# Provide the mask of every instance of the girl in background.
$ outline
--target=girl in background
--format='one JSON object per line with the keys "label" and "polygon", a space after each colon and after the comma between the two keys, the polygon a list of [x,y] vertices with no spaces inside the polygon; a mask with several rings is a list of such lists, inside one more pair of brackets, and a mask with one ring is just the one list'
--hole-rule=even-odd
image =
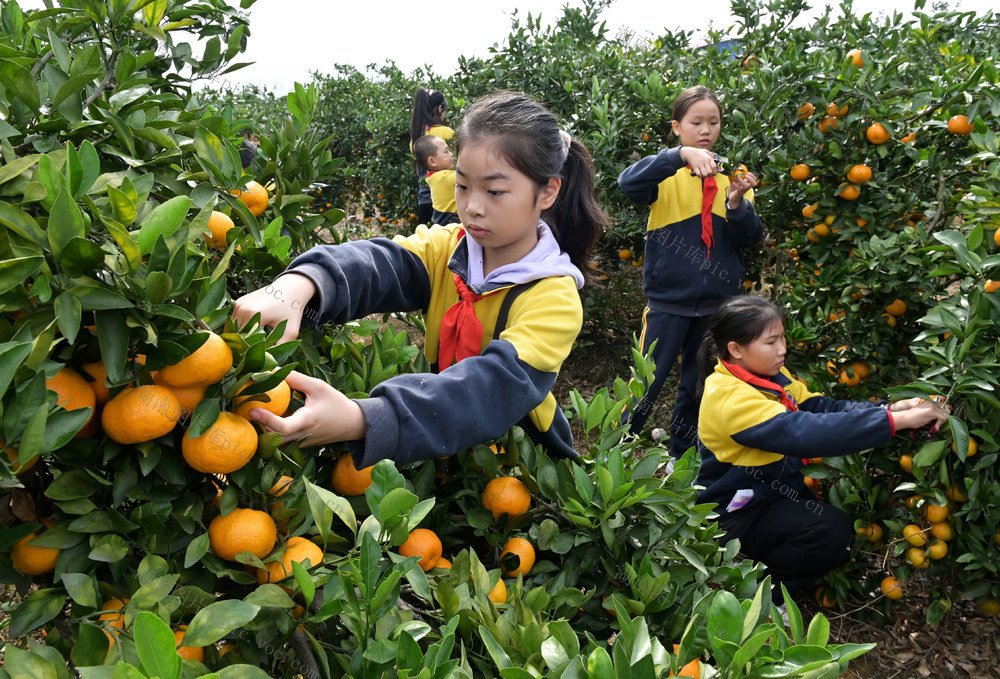
{"label": "girl in background", "polygon": [[742,250],[760,242],[764,228],[753,208],[753,188],[758,183],[752,173],[732,179],[721,173],[718,156],[711,151],[721,131],[722,111],[715,94],[701,85],[684,90],[674,102],[672,128],[681,145],[646,157],[623,171],[617,182],[632,202],[650,206],[644,259],[643,288],[648,300],[643,315],[640,341],[643,354],[648,354],[653,343],[654,376],[643,398],[634,406],[628,423],[633,434],[640,434],[666,378],[680,353],[680,380],[670,425],[670,452],[677,458],[696,443],[698,408],[696,393],[698,386],[697,351],[711,314],[724,299],[740,291],[746,275]]}
{"label": "girl in background", "polygon": [[716,503],[724,542],[739,538],[743,554],[766,565],[774,581],[774,603],[783,602],[779,586],[783,582],[790,592],[808,585],[848,560],[855,535],[851,518],[839,508],[820,502],[806,486],[802,472],[803,458],[844,456],[887,444],[898,431],[929,426],[932,432],[947,420],[947,414],[936,402],[915,398],[897,402],[837,400],[809,391],[803,382],[793,378],[784,366],[786,347],[784,319],[778,308],[764,298],[744,294],[724,301],[712,316],[698,356],[705,379],[699,415],[699,448],[702,460],[697,483],[705,488],[698,493],[699,502]]}
{"label": "girl in background", "polygon": [[[454,130],[443,123],[447,107],[447,101],[440,91],[421,88],[417,89],[414,98],[410,129],[410,149],[412,153],[414,142],[425,134],[432,134],[446,141],[450,140],[454,135]],[[430,189],[424,180],[427,171],[418,164],[414,165],[417,176],[417,206],[418,224],[432,224],[433,210]]]}
{"label": "girl in background", "polygon": [[399,375],[376,386],[367,398],[352,401],[326,383],[294,372],[287,378],[290,386],[305,393],[305,405],[286,418],[257,408],[251,416],[289,440],[307,438],[307,446],[347,440],[359,470],[387,457],[400,464],[451,454],[502,435],[516,424],[554,455],[575,456],[569,425],[550,390],[583,324],[580,295],[591,250],[607,222],[593,191],[594,172],[588,151],[559,127],[555,116],[534,100],[522,94],[501,92],[480,99],[470,108],[457,133],[456,199],[461,225],[418,227],[415,234],[316,247],[296,259],[273,284],[236,300],[233,316],[243,325],[260,312],[262,325],[271,327],[288,320],[283,340],[296,338],[306,308],[307,318],[340,323],[374,313],[423,310],[426,330],[425,353],[435,373]]}

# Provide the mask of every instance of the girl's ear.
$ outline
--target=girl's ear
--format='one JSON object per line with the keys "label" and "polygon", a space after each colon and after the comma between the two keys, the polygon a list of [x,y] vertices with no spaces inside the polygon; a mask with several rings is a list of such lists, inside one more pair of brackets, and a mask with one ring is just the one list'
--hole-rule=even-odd
{"label": "girl's ear", "polygon": [[742,346],[734,341],[730,341],[727,345],[727,351],[729,355],[732,359],[741,360],[743,356]]}
{"label": "girl's ear", "polygon": [[680,137],[679,126],[680,122],[676,120],[672,120],[671,123],[671,127],[673,132],[676,136]]}
{"label": "girl's ear", "polygon": [[548,180],[547,184],[543,186],[539,193],[536,203],[540,206],[541,210],[545,210],[551,207],[557,199],[561,186],[561,177],[553,177]]}

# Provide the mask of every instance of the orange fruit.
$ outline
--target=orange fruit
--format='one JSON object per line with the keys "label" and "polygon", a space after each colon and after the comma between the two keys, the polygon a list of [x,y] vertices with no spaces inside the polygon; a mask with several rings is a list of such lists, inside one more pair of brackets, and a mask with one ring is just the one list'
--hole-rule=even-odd
{"label": "orange fruit", "polygon": [[424,528],[418,528],[411,531],[407,539],[398,549],[398,553],[403,557],[419,556],[418,566],[425,572],[435,567],[442,554],[443,547],[440,539],[434,531]]}
{"label": "orange fruit", "polygon": [[[528,576],[534,564],[536,557],[535,549],[529,540],[519,537],[513,537],[506,543],[500,556],[501,567],[504,577],[517,577],[518,574],[523,574],[524,578]],[[508,554],[514,554],[518,559],[518,564],[512,568],[504,568],[504,557]]]}
{"label": "orange fruit", "polygon": [[906,554],[906,560],[912,565],[917,568],[924,568],[928,566],[927,552],[919,547],[914,546],[907,549]]}
{"label": "orange fruit", "polygon": [[221,558],[230,561],[235,561],[238,553],[248,550],[260,559],[267,557],[273,549],[277,540],[277,529],[274,520],[268,513],[258,510],[246,508],[235,508],[228,515],[215,517],[211,522],[208,529],[211,551]]}
{"label": "orange fruit", "polygon": [[619,258],[622,260],[627,260],[631,259],[632,255],[632,251],[628,248],[624,248],[619,251]]}
{"label": "orange fruit", "polygon": [[167,387],[155,385],[141,385],[137,387],[127,386],[105,404],[102,414],[102,425],[105,432],[111,439],[123,444],[134,444],[152,440],[165,435],[172,431],[181,414],[181,406],[176,396]]}
{"label": "orange fruit", "polygon": [[740,164],[734,171],[732,175],[730,175],[730,180],[740,179],[744,178],[748,174],[749,170],[745,164]]}
{"label": "orange fruit", "polygon": [[[3,450],[10,463],[10,469],[13,474],[18,475],[25,474],[33,468],[38,461],[39,457],[38,455],[33,456],[22,465],[19,460],[19,449],[14,446],[10,446]],[[5,445],[4,440],[0,438],[0,449]]]}
{"label": "orange fruit", "polygon": [[901,138],[900,141],[903,143],[908,143],[915,142],[917,138],[916,132],[911,132]]}
{"label": "orange fruit", "polygon": [[207,226],[211,234],[205,236],[208,247],[223,249],[227,249],[227,234],[230,229],[234,228],[235,224],[229,216],[219,211],[213,211],[210,216]]}
{"label": "orange fruit", "polygon": [[267,207],[269,198],[267,189],[255,180],[251,180],[247,182],[245,191],[239,190],[233,190],[229,192],[246,205],[249,211],[256,217],[262,216]]}
{"label": "orange fruit", "polygon": [[868,543],[877,543],[883,538],[883,529],[878,523],[872,523],[861,527],[858,531],[858,534],[864,538]]}
{"label": "orange fruit", "polygon": [[800,119],[806,119],[811,118],[815,111],[815,106],[809,102],[805,102],[797,111],[797,117]]}
{"label": "orange fruit", "polygon": [[944,521],[948,518],[950,511],[947,505],[942,505],[932,504],[928,503],[925,508],[925,516],[930,523],[939,523]]}
{"label": "orange fruit", "polygon": [[198,384],[185,387],[175,387],[168,384],[163,381],[158,370],[153,375],[154,384],[165,387],[172,392],[178,401],[183,415],[191,413],[204,398],[208,385],[202,384]]}
{"label": "orange fruit", "polygon": [[1000,246],[1000,228],[998,228],[993,232],[993,237],[994,241],[997,246]]}
{"label": "orange fruit", "polygon": [[[11,560],[15,568],[24,575],[40,575],[54,571],[57,557],[61,553],[59,549],[28,544],[40,534],[36,531],[25,536],[16,542],[11,549]],[[54,526],[53,522],[43,518],[42,523],[49,527]]]}
{"label": "orange fruit", "polygon": [[913,456],[909,454],[905,454],[900,456],[899,462],[899,466],[905,471],[912,474],[913,464]]}
{"label": "orange fruit", "polygon": [[846,183],[842,183],[838,188],[839,192],[837,196],[842,199],[847,200],[854,200],[858,198],[860,194],[860,189],[855,185]]}
{"label": "orange fruit", "polygon": [[988,597],[977,602],[977,605],[982,611],[991,615],[1000,615],[1000,601],[999,603],[995,597]]}
{"label": "orange fruit", "polygon": [[[239,394],[251,384],[252,380],[241,388],[234,399],[234,413],[250,421],[250,411],[255,408],[266,410],[278,416],[283,416],[289,407],[291,396],[291,388],[284,379],[275,387],[261,394],[240,397]],[[264,395],[268,397],[268,401],[260,400]]]}
{"label": "orange fruit", "polygon": [[905,526],[902,533],[905,540],[911,545],[918,547],[925,545],[927,541],[926,536],[920,527],[914,524],[910,524]]}
{"label": "orange fruit", "polygon": [[946,497],[953,502],[962,503],[960,502],[965,502],[969,499],[964,493],[961,486],[957,483],[949,486],[945,491]]}
{"label": "orange fruit", "polygon": [[257,568],[257,580],[260,585],[270,582],[278,582],[293,574],[293,563],[299,563],[304,566],[315,567],[322,564],[324,556],[323,550],[314,543],[303,537],[293,537],[288,540],[280,560],[268,563],[266,569]]}
{"label": "orange fruit", "polygon": [[95,395],[97,406],[103,406],[109,399],[109,389],[106,384],[107,372],[102,360],[97,362],[81,364],[83,371],[93,378],[93,381],[88,383]]}
{"label": "orange fruit", "polygon": [[896,327],[897,323],[896,317],[888,313],[880,314],[879,320],[884,322],[891,327]]}
{"label": "orange fruit", "polygon": [[894,576],[891,575],[886,577],[881,581],[880,588],[883,594],[888,598],[895,600],[902,599],[903,595],[902,583]]}
{"label": "orange fruit", "polygon": [[811,174],[811,168],[806,164],[801,163],[793,166],[790,170],[790,176],[797,181],[805,181]]}
{"label": "orange fruit", "polygon": [[849,58],[854,66],[860,68],[864,66],[865,62],[862,55],[862,51],[859,49],[851,49],[847,54],[847,58]]}
{"label": "orange fruit", "polygon": [[847,180],[855,184],[862,184],[868,181],[872,178],[872,172],[871,168],[863,164],[856,164],[850,168],[847,174]]}
{"label": "orange fruit", "polygon": [[490,600],[497,604],[507,603],[507,589],[502,577],[487,595]]}
{"label": "orange fruit", "polygon": [[869,142],[876,145],[884,143],[890,139],[890,135],[884,126],[880,122],[875,122],[868,127],[866,131],[866,136]]}
{"label": "orange fruit", "polygon": [[[102,611],[108,611],[99,615],[99,621],[107,623],[108,626],[114,630],[123,630],[125,625],[125,614],[124,609],[129,599],[111,598],[102,605]],[[109,642],[109,652],[116,642],[118,631],[104,630]]]}
{"label": "orange fruit", "polygon": [[185,387],[201,384],[207,385],[219,382],[233,366],[233,356],[232,351],[219,334],[210,331],[207,340],[192,353],[177,363],[164,367],[159,371],[159,375],[164,383],[176,387]]}
{"label": "orange fruit", "polygon": [[[700,675],[700,668],[699,659],[696,658],[682,667],[675,676],[671,671],[667,676],[690,677],[697,679]],[[673,644],[673,651],[675,655],[679,653],[680,644]]]}
{"label": "orange fruit", "polygon": [[66,410],[73,410],[83,408],[91,408],[91,416],[77,434],[77,437],[86,436],[88,427],[94,420],[94,415],[96,408],[96,398],[95,393],[86,379],[69,367],[63,366],[58,373],[51,378],[46,378],[46,389],[53,391],[57,394],[57,404]]}
{"label": "orange fruit", "polygon": [[932,536],[939,540],[944,541],[951,540],[954,536],[952,528],[949,523],[942,522],[932,524],[931,531]]}
{"label": "orange fruit", "polygon": [[835,600],[827,594],[827,587],[819,586],[816,591],[814,597],[817,603],[826,608],[833,608],[836,604]]}
{"label": "orange fruit", "polygon": [[987,280],[984,284],[984,292],[993,292],[1000,289],[1000,281],[995,281],[991,279],[987,279]]}
{"label": "orange fruit", "polygon": [[868,364],[860,361],[856,361],[851,363],[851,368],[855,375],[859,376],[860,378],[864,379],[870,376],[871,370]]}
{"label": "orange fruit", "polygon": [[830,116],[825,116],[821,121],[818,126],[821,132],[825,133],[832,129],[836,129],[839,128],[839,123],[836,117]]}
{"label": "orange fruit", "polygon": [[908,310],[908,306],[905,301],[898,298],[885,307],[885,312],[893,316],[899,316],[903,314]]}
{"label": "orange fruit", "polygon": [[182,645],[183,640],[187,626],[181,625],[174,630],[175,640],[175,644],[177,647],[177,651],[183,659],[191,659],[200,662],[204,662],[205,656],[205,652],[204,647],[191,647]]}
{"label": "orange fruit", "polygon": [[829,226],[825,221],[815,225],[813,229],[816,234],[821,237],[825,237],[830,235],[831,231]]}
{"label": "orange fruit", "polygon": [[[910,496],[905,499],[905,505],[909,508],[915,508],[919,502],[919,501],[923,499],[923,495],[919,494],[915,494]],[[902,465],[902,459],[901,461],[901,467]]]}
{"label": "orange fruit", "polygon": [[951,116],[947,125],[949,132],[958,135],[968,135],[974,130],[973,126],[965,115],[959,115]]}
{"label": "orange fruit", "polygon": [[836,321],[846,316],[846,311],[842,310],[838,311],[834,311],[830,313],[828,317],[831,322]]}
{"label": "orange fruit", "polygon": [[641,136],[642,141],[647,142],[649,141],[650,137],[651,136],[647,133],[643,133]]}
{"label": "orange fruit", "polygon": [[852,375],[848,373],[847,369],[843,369],[840,373],[838,381],[846,386],[851,387],[859,385],[861,381],[861,377],[856,374]]}
{"label": "orange fruit", "polygon": [[500,477],[491,480],[487,485],[482,495],[483,506],[491,511],[495,519],[506,514],[512,519],[528,511],[531,501],[531,497],[529,491],[519,479],[511,477]]}
{"label": "orange fruit", "polygon": [[228,474],[245,466],[255,454],[258,443],[258,435],[252,424],[245,419],[229,412],[221,412],[213,425],[200,437],[192,438],[190,427],[182,438],[181,448],[184,459],[191,467],[201,472],[217,474]]}
{"label": "orange fruit", "polygon": [[933,560],[938,560],[944,558],[948,552],[948,544],[944,541],[936,540],[931,543],[927,550],[927,555]]}
{"label": "orange fruit", "polygon": [[803,217],[807,218],[811,218],[818,208],[820,204],[814,203],[803,207],[802,212]]}
{"label": "orange fruit", "polygon": [[435,568],[441,568],[450,570],[453,565],[451,561],[446,558],[442,556],[438,560],[435,565]]}
{"label": "orange fruit", "polygon": [[845,105],[839,108],[835,102],[831,102],[827,108],[827,116],[834,118],[840,118],[844,117],[847,113],[849,109],[848,105]]}
{"label": "orange fruit", "polygon": [[331,475],[331,485],[335,492],[343,496],[357,496],[364,495],[367,489],[372,483],[371,474],[373,466],[366,467],[361,470],[356,470],[351,453],[343,454],[338,460]]}

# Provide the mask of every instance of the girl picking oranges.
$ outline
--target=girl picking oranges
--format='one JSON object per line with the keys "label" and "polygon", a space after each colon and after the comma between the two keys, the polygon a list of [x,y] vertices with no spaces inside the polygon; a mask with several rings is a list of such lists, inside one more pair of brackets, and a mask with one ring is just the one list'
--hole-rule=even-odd
{"label": "girl picking oranges", "polygon": [[756,177],[750,172],[730,178],[722,174],[718,156],[711,151],[720,134],[723,111],[714,93],[700,85],[683,91],[674,102],[672,128],[681,145],[644,158],[622,172],[617,182],[632,202],[650,206],[643,271],[643,288],[648,300],[644,313],[641,337],[642,353],[650,353],[655,363],[654,375],[642,399],[634,406],[629,422],[631,433],[638,434],[643,428],[659,392],[680,353],[680,381],[670,426],[670,451],[676,458],[695,445],[698,413],[696,353],[710,315],[720,302],[740,290],[746,276],[742,250],[760,242],[764,229],[752,206]]}
{"label": "girl picking oranges", "polygon": [[272,327],[287,319],[284,341],[296,337],[307,305],[323,322],[342,322],[376,312],[424,310],[426,332],[425,353],[435,372],[397,376],[375,387],[366,399],[351,400],[324,382],[292,372],[288,384],[306,394],[305,406],[286,418],[255,409],[250,415],[288,439],[308,438],[308,444],[350,441],[356,468],[368,467],[384,457],[401,463],[450,454],[503,434],[516,423],[551,452],[575,457],[569,425],[550,392],[559,369],[582,326],[582,307],[579,295],[589,254],[606,222],[593,193],[593,169],[588,151],[559,127],[556,118],[536,101],[522,94],[501,92],[480,99],[469,110],[457,131],[456,202],[462,224],[418,228],[416,234],[316,247],[299,257],[272,285],[238,299],[233,310],[237,322],[246,323],[259,313],[263,325]]}

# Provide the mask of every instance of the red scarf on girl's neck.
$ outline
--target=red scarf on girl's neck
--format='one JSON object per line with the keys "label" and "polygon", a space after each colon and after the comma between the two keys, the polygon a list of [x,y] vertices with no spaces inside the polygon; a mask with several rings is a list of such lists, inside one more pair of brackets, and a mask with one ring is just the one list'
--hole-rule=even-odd
{"label": "red scarf on girl's neck", "polygon": [[[481,353],[483,333],[482,323],[475,315],[474,304],[485,297],[502,290],[498,290],[482,295],[472,292],[459,274],[453,272],[453,278],[459,297],[458,301],[447,310],[442,319],[439,342],[438,365],[439,372],[455,363],[471,356],[476,356]],[[458,229],[458,241],[466,235],[464,229]]]}
{"label": "red scarf on girl's neck", "polygon": [[714,246],[714,235],[712,214],[712,210],[716,196],[718,192],[718,187],[715,175],[703,178],[703,190],[701,215],[702,231],[701,237],[707,249],[706,254],[706,259],[710,258],[710,251],[713,244]]}
{"label": "red scarf on girl's neck", "polygon": [[796,402],[786,391],[782,386],[770,380],[758,376],[750,372],[738,365],[719,359],[722,363],[733,376],[753,386],[778,392],[781,402],[787,410],[793,412],[798,410]]}

